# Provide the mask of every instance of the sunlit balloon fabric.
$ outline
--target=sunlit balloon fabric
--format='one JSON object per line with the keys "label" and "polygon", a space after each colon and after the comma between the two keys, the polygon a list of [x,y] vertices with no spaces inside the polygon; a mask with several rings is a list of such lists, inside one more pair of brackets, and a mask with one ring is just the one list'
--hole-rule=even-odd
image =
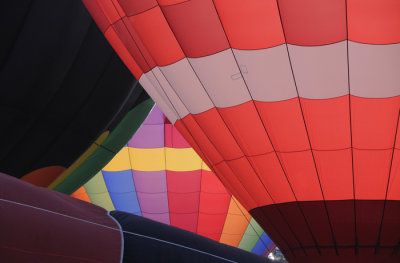
{"label": "sunlit balloon fabric", "polygon": [[267,255],[275,246],[274,244],[257,223],[238,202],[223,186],[216,176],[198,156],[173,126],[165,118],[159,108],[155,107],[138,131],[128,143],[103,170],[76,192],[73,196],[101,206],[109,210],[117,210],[124,211],[139,215],[202,235],[209,238],[259,254]]}
{"label": "sunlit balloon fabric", "polygon": [[400,158],[398,133],[400,96],[400,1],[394,0],[203,0],[91,1],[85,0],[85,4],[107,38],[124,61],[167,116],[229,189],[257,220],[292,262],[399,262],[400,220]]}

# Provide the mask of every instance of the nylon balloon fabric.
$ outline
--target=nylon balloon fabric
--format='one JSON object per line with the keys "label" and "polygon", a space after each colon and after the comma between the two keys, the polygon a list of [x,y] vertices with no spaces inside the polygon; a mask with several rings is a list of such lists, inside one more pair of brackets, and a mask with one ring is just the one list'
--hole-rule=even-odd
{"label": "nylon balloon fabric", "polygon": [[225,245],[193,233],[125,212],[115,211],[109,213],[101,207],[81,201],[61,193],[33,185],[4,174],[0,172],[0,211],[5,211],[0,218],[0,229],[2,234],[0,241],[0,261],[14,263],[38,262],[47,263],[72,263],[95,262],[119,263],[148,262],[174,262],[178,263],[191,262],[228,263],[249,262],[270,262],[267,258],[240,249]]}
{"label": "nylon balloon fabric", "polygon": [[[78,181],[86,176],[86,181],[103,167],[100,162],[116,153],[136,131],[133,127],[123,130],[117,128],[124,118],[135,119],[139,122],[135,128],[144,120],[152,106],[152,101],[109,44],[100,31],[80,0],[65,0],[55,1],[49,0],[16,2],[12,0],[1,1],[0,16],[0,31],[2,35],[0,46],[0,171],[37,185],[47,187],[56,181],[63,182],[63,188],[58,190],[71,193],[81,186]],[[112,133],[117,130],[121,136],[124,132],[126,139],[121,145],[112,140]],[[82,173],[80,165],[91,155],[91,163],[84,166],[97,171],[91,174],[87,169]],[[107,150],[96,148],[106,142]]]}
{"label": "nylon balloon fabric", "polygon": [[169,122],[156,105],[151,113],[137,132],[128,143],[103,170],[71,196],[99,205],[110,211],[115,210],[123,211],[143,216],[147,218],[192,232],[220,242],[262,255],[266,255],[275,248],[274,244],[257,223],[231,194],[224,187],[215,175],[199,157],[179,133]]}
{"label": "nylon balloon fabric", "polygon": [[103,0],[98,2],[83,1],[102,31],[125,63],[170,120],[222,181],[267,232],[291,262],[400,262],[400,190],[399,167],[400,161],[398,133],[400,101],[400,2],[393,0],[264,0],[199,0],[117,1]]}

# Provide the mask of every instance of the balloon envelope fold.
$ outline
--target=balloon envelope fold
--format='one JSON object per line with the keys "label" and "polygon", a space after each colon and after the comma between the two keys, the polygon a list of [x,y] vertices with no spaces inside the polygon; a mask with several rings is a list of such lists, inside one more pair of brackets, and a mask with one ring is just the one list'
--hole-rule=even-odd
{"label": "balloon envelope fold", "polygon": [[235,0],[147,1],[138,4],[134,1],[102,1],[101,5],[92,1],[84,0],[85,4],[104,34],[132,72],[170,120],[223,183],[255,218],[292,262],[399,262],[400,218],[399,141],[400,77],[400,2],[391,0],[289,0],[243,1]]}

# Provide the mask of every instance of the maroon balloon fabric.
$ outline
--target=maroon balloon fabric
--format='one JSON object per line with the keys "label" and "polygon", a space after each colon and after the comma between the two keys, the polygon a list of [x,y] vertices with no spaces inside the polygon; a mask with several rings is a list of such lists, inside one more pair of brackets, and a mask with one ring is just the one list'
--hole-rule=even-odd
{"label": "maroon balloon fabric", "polygon": [[122,255],[122,234],[116,221],[108,215],[106,210],[101,208],[48,189],[35,186],[4,174],[0,174],[0,262],[38,262],[49,263],[58,262],[63,263],[80,262],[120,262]]}

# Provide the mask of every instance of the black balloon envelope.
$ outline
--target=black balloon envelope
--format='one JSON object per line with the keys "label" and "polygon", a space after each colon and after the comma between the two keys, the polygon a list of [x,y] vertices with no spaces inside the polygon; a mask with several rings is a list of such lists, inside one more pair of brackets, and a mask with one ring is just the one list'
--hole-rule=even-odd
{"label": "black balloon envelope", "polygon": [[[5,0],[0,3],[0,30],[1,34],[0,51],[0,171],[41,186],[49,186],[63,192],[71,192],[78,187],[105,164],[125,144],[147,115],[153,103],[107,42],[80,0],[61,0],[21,1]],[[123,121],[130,122],[129,128],[122,129]],[[111,136],[116,129],[119,136]]]}

